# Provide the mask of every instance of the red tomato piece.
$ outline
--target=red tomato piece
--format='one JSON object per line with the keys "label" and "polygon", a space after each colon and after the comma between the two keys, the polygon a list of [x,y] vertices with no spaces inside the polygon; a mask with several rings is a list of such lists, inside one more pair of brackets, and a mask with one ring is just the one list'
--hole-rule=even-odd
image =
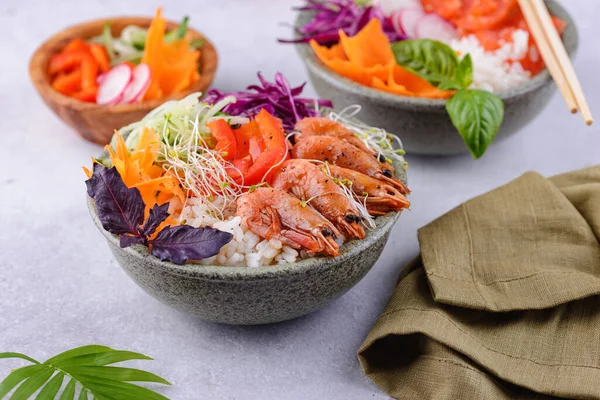
{"label": "red tomato piece", "polygon": [[259,142],[262,146],[262,152],[254,161],[252,165],[244,176],[244,184],[248,186],[256,184],[268,179],[273,171],[269,172],[288,155],[286,143],[285,134],[280,120],[274,117],[262,108],[255,118],[255,120],[259,128],[260,138]]}
{"label": "red tomato piece", "polygon": [[247,174],[248,170],[249,170],[253,163],[252,156],[248,155],[242,158],[233,160],[232,163],[235,168],[243,175]]}
{"label": "red tomato piece", "polygon": [[472,3],[471,7],[465,11],[465,15],[453,20],[454,24],[464,31],[470,32],[484,30],[494,29],[504,26],[507,20],[520,11],[517,0],[482,0]]}
{"label": "red tomato piece", "polygon": [[224,166],[229,176],[235,180],[238,184],[242,184],[244,180],[244,174],[245,176],[253,163],[251,155],[246,156],[238,159],[231,160],[231,165]]}
{"label": "red tomato piece", "polygon": [[235,133],[224,119],[216,119],[207,124],[210,130],[212,135],[217,141],[215,148],[215,150],[221,153],[224,160],[231,161],[236,157],[237,151],[237,143]]}
{"label": "red tomato piece", "polygon": [[470,8],[473,0],[420,0],[426,12],[433,12],[439,15],[443,18],[451,21],[452,20],[460,17],[464,14],[466,9]]}
{"label": "red tomato piece", "polygon": [[259,156],[261,151],[258,145],[256,138],[260,135],[257,124],[255,120],[251,120],[251,121],[234,130],[237,141],[237,152],[235,158],[240,159],[248,155],[252,155],[251,159],[254,160]]}

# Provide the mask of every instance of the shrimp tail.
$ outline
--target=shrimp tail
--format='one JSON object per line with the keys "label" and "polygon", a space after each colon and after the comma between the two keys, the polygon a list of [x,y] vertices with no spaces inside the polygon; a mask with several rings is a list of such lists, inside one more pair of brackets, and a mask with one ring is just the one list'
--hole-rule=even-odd
{"label": "shrimp tail", "polygon": [[387,184],[391,186],[400,192],[401,194],[406,195],[411,193],[411,191],[405,186],[403,182],[398,179],[393,177],[389,177],[385,174],[382,173],[376,178]]}
{"label": "shrimp tail", "polygon": [[395,196],[386,193],[378,197],[369,197],[366,199],[367,207],[370,205],[387,205],[391,206],[394,210],[399,211],[402,209],[410,207],[410,203],[406,197],[399,193]]}
{"label": "shrimp tail", "polygon": [[270,240],[273,237],[278,234],[282,231],[281,219],[275,210],[271,207],[265,207],[265,211],[271,219],[271,223],[269,228],[266,234],[266,238]]}
{"label": "shrimp tail", "polygon": [[338,223],[341,230],[349,234],[349,236],[354,237],[359,239],[363,239],[366,234],[362,226],[361,226],[355,221],[351,222],[346,220],[342,220],[338,222]]}
{"label": "shrimp tail", "polygon": [[314,254],[318,252],[322,247],[318,238],[315,238],[310,235],[298,231],[292,230],[282,230],[281,235],[290,241],[287,243],[292,247],[298,249],[306,249],[310,254]]}
{"label": "shrimp tail", "polygon": [[375,216],[381,216],[387,214],[388,210],[386,209],[379,210],[377,207],[378,206],[367,206],[367,209],[370,215]]}
{"label": "shrimp tail", "polygon": [[325,248],[325,252],[330,255],[335,256],[339,255],[339,246],[335,241],[333,236],[326,236],[321,233],[319,233],[316,237],[320,244]]}
{"label": "shrimp tail", "polygon": [[321,251],[333,256],[337,256],[339,253],[339,247],[335,240],[335,235],[332,233],[315,232],[311,235],[293,230],[283,230],[282,235],[289,240],[292,246],[298,249],[305,248],[309,254],[313,255]]}

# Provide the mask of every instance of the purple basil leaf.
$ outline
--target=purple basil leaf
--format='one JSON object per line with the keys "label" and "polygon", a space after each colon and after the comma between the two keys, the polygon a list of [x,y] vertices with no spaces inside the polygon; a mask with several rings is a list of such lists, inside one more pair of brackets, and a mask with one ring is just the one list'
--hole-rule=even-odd
{"label": "purple basil leaf", "polygon": [[127,234],[125,234],[120,236],[120,246],[121,248],[125,248],[130,246],[142,244],[146,244],[146,237],[144,236],[138,235],[134,236]]}
{"label": "purple basil leaf", "polygon": [[169,205],[168,202],[160,206],[156,203],[150,210],[149,215],[144,225],[140,230],[140,234],[145,237],[152,235],[158,227],[169,215],[168,211]]}
{"label": "purple basil leaf", "polygon": [[219,253],[220,249],[232,240],[233,236],[231,233],[223,232],[210,227],[196,228],[189,225],[180,225],[173,227],[169,226],[160,231],[154,240],[148,242],[151,246],[151,253],[163,261],[167,260],[177,264],[183,264],[188,260],[199,260],[213,256]]}
{"label": "purple basil leaf", "polygon": [[139,225],[143,222],[145,206],[138,188],[128,188],[124,183],[115,167],[109,169],[98,163],[95,163],[92,177],[86,181],[88,195],[94,199],[98,216],[104,229],[114,234],[119,235],[129,234],[136,236],[140,236],[138,229]]}

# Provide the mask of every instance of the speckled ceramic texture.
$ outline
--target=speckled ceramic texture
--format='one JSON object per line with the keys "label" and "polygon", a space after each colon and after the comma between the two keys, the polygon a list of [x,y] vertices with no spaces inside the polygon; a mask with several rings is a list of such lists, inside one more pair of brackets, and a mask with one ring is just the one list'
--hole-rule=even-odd
{"label": "speckled ceramic texture", "polygon": [[[296,44],[301,59],[305,62],[310,79],[320,98],[332,100],[336,110],[340,110],[350,105],[359,104],[363,106],[359,116],[362,121],[370,125],[379,127],[398,135],[402,140],[404,149],[410,154],[431,155],[451,155],[468,153],[468,149],[452,124],[445,110],[445,101],[407,97],[391,94],[361,85],[341,76],[324,65],[316,56],[308,44]],[[548,71],[543,71],[524,85],[499,94],[505,104],[505,112],[504,121],[495,140],[500,140],[516,133],[535,118],[548,103],[555,88]],[[568,24],[562,38],[571,57],[575,54],[578,46],[578,35],[573,19],[556,1],[546,1],[550,11]],[[301,11],[296,22],[297,27],[302,26],[310,19],[311,13]],[[565,106],[565,114],[569,113]]]}
{"label": "speckled ceramic texture", "polygon": [[[351,241],[341,246],[339,257],[316,257],[285,265],[266,266],[258,268],[211,266],[195,264],[178,265],[162,261],[151,255],[146,246],[135,246],[123,249],[119,245],[119,238],[103,229],[97,215],[93,200],[88,197],[88,207],[96,225],[106,238],[109,246],[119,264],[138,285],[154,298],[178,310],[214,322],[243,325],[272,323],[299,317],[321,307],[343,294],[361,280],[377,261],[386,243],[394,223],[398,220],[400,213],[392,212],[376,219],[377,228],[369,232],[365,239]],[[397,176],[406,183],[405,169],[397,165]]]}

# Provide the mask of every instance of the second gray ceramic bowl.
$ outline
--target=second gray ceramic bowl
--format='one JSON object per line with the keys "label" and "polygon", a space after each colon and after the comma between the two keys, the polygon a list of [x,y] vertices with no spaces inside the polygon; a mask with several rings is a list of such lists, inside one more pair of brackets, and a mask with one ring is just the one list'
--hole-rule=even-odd
{"label": "second gray ceramic bowl", "polygon": [[[291,264],[254,268],[239,267],[209,266],[194,264],[179,265],[162,261],[151,255],[146,246],[135,246],[123,249],[119,245],[119,238],[104,230],[98,218],[93,200],[88,197],[88,207],[95,224],[105,237],[111,250],[119,264],[138,285],[154,298],[180,311],[214,322],[245,325],[271,323],[295,318],[315,310],[342,295],[362,279],[378,259],[388,239],[391,230],[401,213],[392,212],[376,219],[376,229],[369,231],[365,239],[351,241],[341,246],[339,257],[314,257]],[[406,174],[403,166],[396,166],[397,176],[406,183]]]}
{"label": "second gray ceramic bowl", "polygon": [[[445,101],[410,97],[391,94],[361,85],[337,74],[322,63],[307,44],[296,44],[301,59],[305,62],[309,77],[320,98],[331,100],[338,111],[348,106],[358,104],[363,107],[359,117],[363,122],[386,130],[399,136],[402,140],[404,149],[410,154],[431,155],[451,155],[468,153],[468,149],[452,124],[445,110]],[[545,70],[530,80],[527,84],[499,94],[505,104],[505,114],[504,121],[495,140],[500,140],[516,133],[535,118],[548,103],[555,88],[549,73]],[[568,52],[572,57],[578,48],[578,34],[573,19],[556,1],[550,0],[546,2],[552,14],[560,18],[568,24],[563,34],[563,41]],[[307,12],[301,12],[296,21],[296,27],[301,27],[309,21],[312,15]]]}

